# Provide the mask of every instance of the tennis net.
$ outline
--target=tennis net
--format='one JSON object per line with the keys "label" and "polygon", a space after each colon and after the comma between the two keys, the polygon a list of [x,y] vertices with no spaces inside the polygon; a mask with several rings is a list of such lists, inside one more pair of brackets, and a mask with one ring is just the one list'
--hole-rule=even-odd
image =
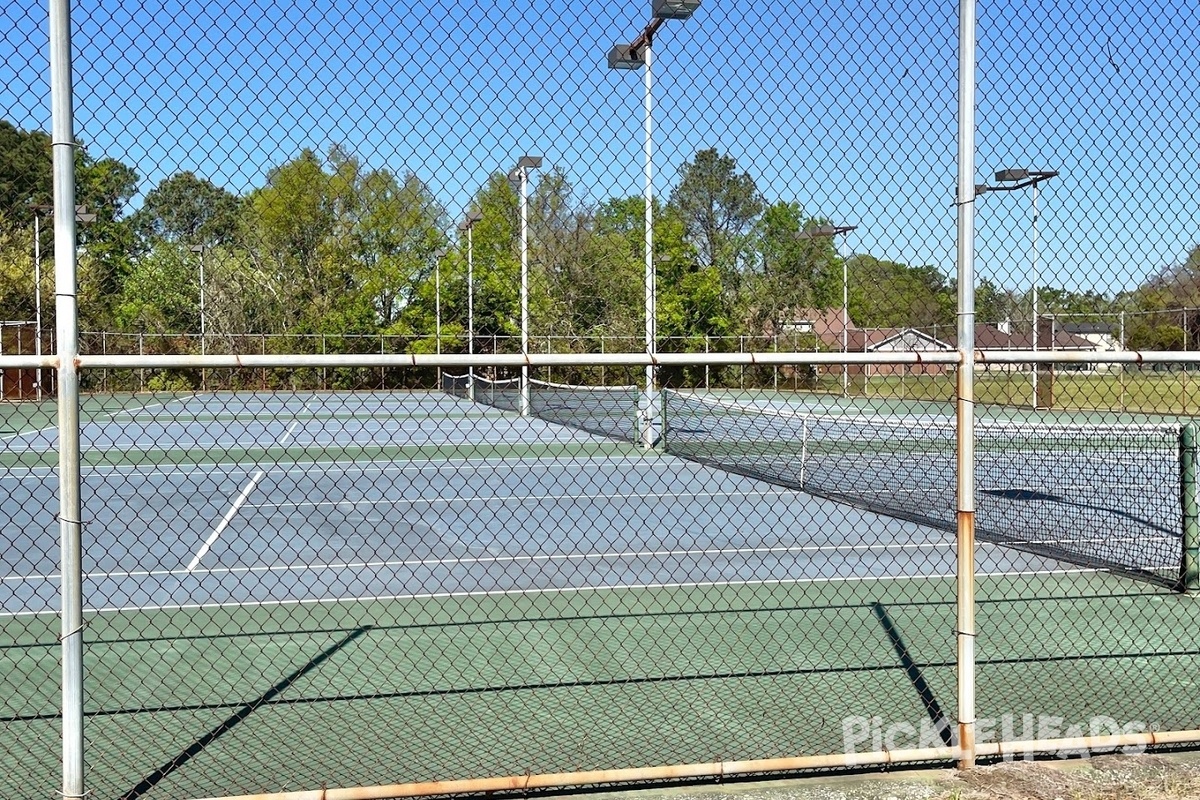
{"label": "tennis net", "polygon": [[[1081,565],[1146,575],[1172,582],[1179,580],[1182,562],[1181,425],[1127,424],[1097,425],[980,421],[976,423],[976,532],[981,541],[1010,546]],[[899,518],[953,531],[956,526],[956,430],[954,421],[940,416],[885,417],[856,415],[814,415],[780,407],[751,406],[667,390],[663,394],[666,451],[683,458]]]}
{"label": "tennis net", "polygon": [[[559,383],[530,379],[529,410],[531,415],[545,421],[628,442],[636,442],[638,438],[638,403],[641,389],[634,385],[611,386],[591,386]],[[520,379],[491,380],[475,375],[442,375],[444,392],[503,410],[520,411]]]}

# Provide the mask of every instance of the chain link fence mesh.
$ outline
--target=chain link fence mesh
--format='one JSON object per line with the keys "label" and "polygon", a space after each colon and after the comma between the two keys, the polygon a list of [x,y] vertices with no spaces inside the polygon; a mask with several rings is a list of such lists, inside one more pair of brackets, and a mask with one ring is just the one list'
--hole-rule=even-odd
{"label": "chain link fence mesh", "polygon": [[[956,229],[958,10],[952,3],[555,3],[287,4],[269,0],[199,5],[100,4],[72,10],[81,354],[135,359],[81,371],[86,786],[95,798],[202,797],[957,746],[960,712],[956,682]],[[1185,544],[1195,491],[1196,351],[1200,346],[1195,150],[1198,9],[1178,0],[1105,7],[1051,1],[979,5],[976,224],[977,731],[980,744],[1200,729],[1188,692],[1200,666]],[[46,8],[14,0],[0,17],[0,359],[0,480],[3,502],[0,644],[0,792],[14,798],[52,795],[62,772],[57,380],[27,358],[57,352]],[[646,263],[654,279],[653,350],[686,357],[647,373],[606,357],[646,351]],[[401,355],[469,355],[470,367],[396,367]],[[502,358],[525,351],[564,358],[523,370]],[[216,367],[191,357],[238,357]]]}

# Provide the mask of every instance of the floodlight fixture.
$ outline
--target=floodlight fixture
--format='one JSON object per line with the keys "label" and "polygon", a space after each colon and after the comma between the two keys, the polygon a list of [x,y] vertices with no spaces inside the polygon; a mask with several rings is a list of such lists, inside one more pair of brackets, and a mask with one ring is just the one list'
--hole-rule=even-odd
{"label": "floodlight fixture", "polygon": [[995,172],[995,181],[999,184],[1012,184],[1010,185],[996,185],[980,184],[975,187],[977,196],[992,191],[1014,191],[1037,185],[1041,182],[1058,176],[1059,172],[1055,170],[1034,170],[1026,168],[1008,168]]}
{"label": "floodlight fixture", "polygon": [[615,44],[608,53],[608,68],[613,69],[623,69],[628,70],[639,69],[645,65],[644,51],[635,48],[627,44]]}
{"label": "floodlight fixture", "polygon": [[[826,222],[811,227],[797,234],[797,239],[808,240],[814,240],[818,238],[833,238],[839,235],[848,233],[857,229],[857,225],[837,225]],[[848,310],[848,266],[847,259],[842,258],[842,353],[848,353],[848,329],[849,325]],[[849,393],[848,364],[842,364],[842,379],[843,397],[848,397]]]}
{"label": "floodlight fixture", "polygon": [[518,160],[517,165],[517,169],[541,168],[543,159],[542,156],[537,156],[523,155]]}
{"label": "floodlight fixture", "polygon": [[857,225],[835,225],[828,223],[824,223],[801,232],[796,237],[800,239],[811,239],[831,237],[851,232],[857,229]]}
{"label": "floodlight fixture", "polygon": [[652,0],[652,17],[659,19],[684,20],[690,18],[700,5],[700,0]]}
{"label": "floodlight fixture", "polygon": [[[97,214],[88,212],[86,205],[75,205],[75,216],[76,222],[83,223],[94,223],[97,219]],[[32,204],[31,208],[38,214],[45,214],[49,216],[53,215],[55,210],[55,206],[51,204]]]}
{"label": "floodlight fixture", "polygon": [[[653,183],[652,53],[654,36],[667,20],[688,20],[699,7],[701,0],[651,0],[652,16],[639,34],[627,44],[617,43],[607,53],[607,68],[630,71],[642,69],[644,78],[645,186],[644,197],[645,305],[646,345],[647,353],[653,355],[657,349],[656,271],[654,266]],[[655,440],[653,421],[658,403],[656,396],[657,377],[654,363],[646,365],[645,389],[639,413],[642,443],[648,450],[654,446]]]}
{"label": "floodlight fixture", "polygon": [[464,232],[470,230],[475,223],[479,222],[482,218],[482,212],[474,210],[469,212],[468,212],[458,226],[458,230]]}

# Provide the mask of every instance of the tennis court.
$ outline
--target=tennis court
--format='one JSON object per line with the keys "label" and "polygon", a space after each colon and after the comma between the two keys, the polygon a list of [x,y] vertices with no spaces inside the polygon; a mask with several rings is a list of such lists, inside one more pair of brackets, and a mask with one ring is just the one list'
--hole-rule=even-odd
{"label": "tennis court", "polygon": [[[675,456],[434,392],[282,393],[110,397],[88,407],[82,424],[89,785],[103,797],[207,796],[251,791],[264,783],[282,789],[557,771],[844,750],[845,720],[870,717],[911,725],[941,745],[954,718],[954,536],[942,530]],[[1166,703],[1197,677],[1192,599],[1157,585],[987,542],[978,545],[981,715],[1053,714],[1081,725],[1098,715],[1168,727],[1189,719],[1188,709]],[[53,781],[57,771],[57,536],[53,430],[25,429],[4,438],[3,679],[12,697],[0,733],[9,749],[33,742],[30,759],[4,776],[6,795]]]}

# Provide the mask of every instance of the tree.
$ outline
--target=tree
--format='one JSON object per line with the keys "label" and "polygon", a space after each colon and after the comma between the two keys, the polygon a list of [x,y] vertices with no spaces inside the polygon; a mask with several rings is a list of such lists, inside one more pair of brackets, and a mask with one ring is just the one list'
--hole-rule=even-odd
{"label": "tree", "polygon": [[117,326],[122,332],[187,333],[199,330],[199,284],[197,257],[181,245],[163,241],[137,260],[123,284],[121,295],[114,303],[113,314]]}
{"label": "tree", "polygon": [[975,292],[976,321],[980,323],[996,325],[1001,323],[1010,322],[1020,317],[1020,306],[1018,300],[1012,291],[1003,289],[999,287],[989,279],[985,278],[980,280]]}
{"label": "tree", "polygon": [[352,235],[356,286],[363,291],[374,309],[381,327],[388,328],[398,321],[402,312],[415,300],[420,285],[432,276],[433,252],[445,246],[445,213],[427,186],[411,172],[400,182],[388,170],[378,170],[363,175],[358,182],[356,193],[360,205]]}
{"label": "tree", "polygon": [[23,131],[7,121],[0,120],[0,217],[6,225],[13,227],[25,227],[32,224],[32,204],[49,204],[52,198],[52,155],[49,135],[41,131]]}
{"label": "tree", "polygon": [[159,240],[190,245],[202,245],[209,247],[231,244],[236,238],[238,222],[239,198],[188,170],[166,178],[147,194],[144,205],[133,217],[134,228],[149,247]]}
{"label": "tree", "polygon": [[[496,337],[513,337],[520,333],[517,197],[504,175],[498,173],[490,176],[471,201],[470,207],[480,212],[482,218],[473,226],[474,260],[474,296],[476,352],[489,352]],[[411,298],[403,307],[399,318],[387,331],[394,334],[426,337],[414,345],[415,349],[428,352],[437,344],[431,335],[434,328],[436,299],[432,251],[438,244],[430,252],[419,268]],[[447,257],[442,261],[443,320],[459,320],[454,334],[465,329],[466,307],[466,267],[465,242],[459,242],[464,250],[457,255]],[[444,335],[449,336],[453,332],[444,328]]]}
{"label": "tree", "polygon": [[701,267],[717,266],[725,280],[727,290],[736,291],[750,255],[747,247],[754,223],[763,209],[763,201],[753,178],[747,173],[737,174],[734,158],[721,154],[714,148],[698,151],[693,160],[682,165],[680,182],[671,192],[670,205],[677,210],[683,223],[686,241],[695,248]]}
{"label": "tree", "polygon": [[[0,319],[19,321],[33,320],[35,316],[35,303],[32,229],[10,226],[0,213]],[[50,287],[44,284],[48,276],[43,274],[43,290],[48,291]]]}
{"label": "tree", "polygon": [[265,186],[251,193],[245,205],[244,237],[250,251],[257,260],[259,270],[272,275],[279,285],[288,287],[289,326],[312,312],[313,305],[323,305],[328,288],[320,258],[320,249],[328,240],[333,231],[334,211],[329,191],[329,178],[315,154],[307,148],[295,159],[269,171]]}
{"label": "tree", "polygon": [[833,238],[826,236],[804,236],[829,221],[816,218],[806,218],[797,203],[780,201],[767,208],[758,224],[758,239],[762,261],[761,272],[752,291],[750,319],[754,325],[753,333],[761,333],[767,323],[776,323],[796,309],[810,306],[829,307],[841,305],[841,263]]}
{"label": "tree", "polygon": [[956,298],[944,275],[932,266],[909,266],[901,263],[881,260],[870,255],[854,255],[848,261],[850,318],[861,327],[920,327],[951,326],[955,318]]}

